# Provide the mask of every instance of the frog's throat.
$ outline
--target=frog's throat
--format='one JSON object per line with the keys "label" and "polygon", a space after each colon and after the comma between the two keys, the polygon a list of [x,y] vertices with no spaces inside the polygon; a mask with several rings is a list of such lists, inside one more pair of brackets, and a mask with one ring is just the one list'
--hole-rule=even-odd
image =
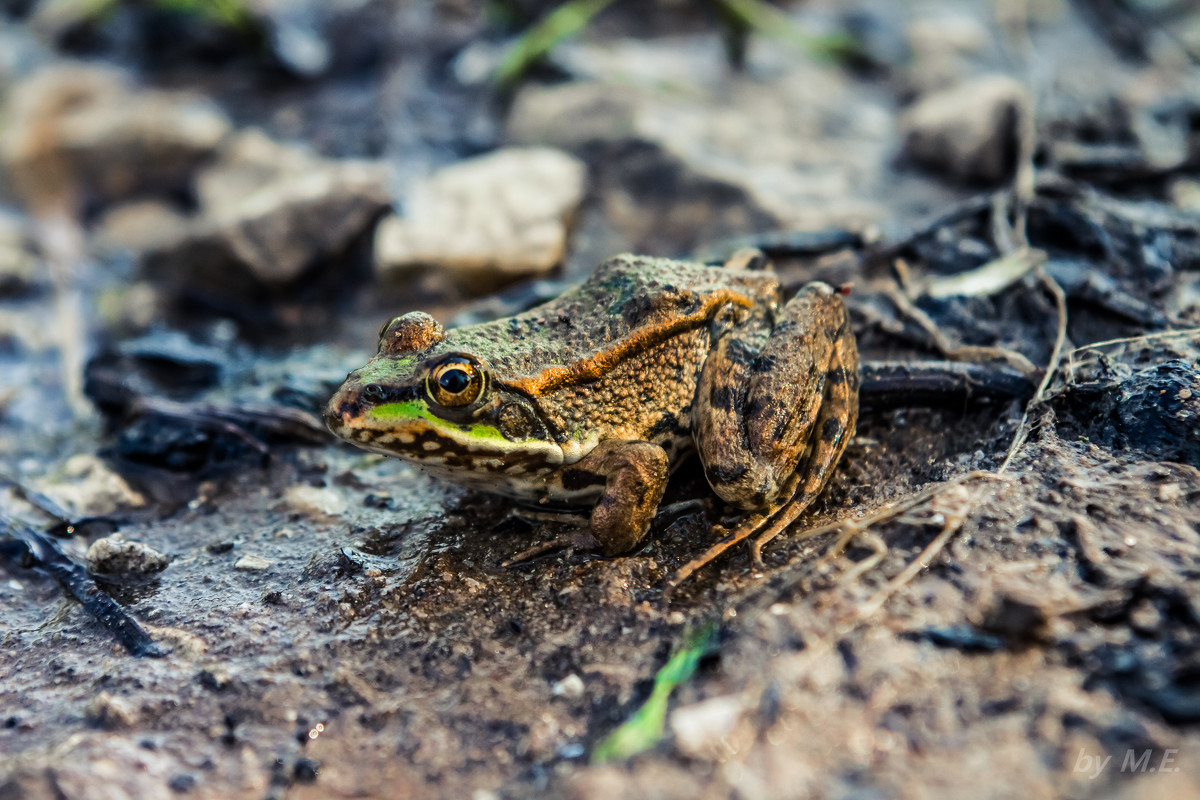
{"label": "frog's throat", "polygon": [[564,462],[564,449],[552,442],[535,439],[510,440],[494,425],[474,422],[456,423],[438,417],[421,400],[405,400],[373,406],[363,414],[367,425],[360,427],[351,438],[364,446],[417,461],[443,461],[447,452],[480,456],[519,453],[527,460],[537,460],[547,465],[558,465]]}
{"label": "frog's throat", "polygon": [[705,298],[697,310],[690,314],[678,316],[669,323],[644,327],[636,331],[614,346],[567,366],[551,367],[532,377],[505,381],[508,386],[530,397],[537,397],[544,393],[566,386],[598,379],[625,362],[682,333],[705,324],[711,320],[726,306],[731,305],[743,308],[753,308],[753,300],[748,296],[730,289],[722,289]]}

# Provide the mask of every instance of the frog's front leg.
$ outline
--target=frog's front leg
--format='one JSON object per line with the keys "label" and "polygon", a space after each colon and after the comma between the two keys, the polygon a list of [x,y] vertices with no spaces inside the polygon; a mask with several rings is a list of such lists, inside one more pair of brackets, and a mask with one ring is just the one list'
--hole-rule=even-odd
{"label": "frog's front leg", "polygon": [[707,358],[697,388],[694,418],[696,444],[709,482],[722,499],[745,510],[770,512],[787,502],[797,503],[797,514],[821,492],[854,431],[858,408],[858,375],[857,352],[842,299],[828,284],[814,283],[803,288],[784,308],[778,322],[760,348],[763,332],[752,327],[731,330],[721,337]]}
{"label": "frog's front leg", "polygon": [[645,441],[603,441],[579,461],[563,469],[561,475],[562,486],[568,490],[579,490],[595,485],[604,485],[604,492],[590,516],[590,534],[595,538],[597,547],[606,555],[615,555],[632,550],[645,536],[664,492],[668,477],[668,457],[660,446]]}

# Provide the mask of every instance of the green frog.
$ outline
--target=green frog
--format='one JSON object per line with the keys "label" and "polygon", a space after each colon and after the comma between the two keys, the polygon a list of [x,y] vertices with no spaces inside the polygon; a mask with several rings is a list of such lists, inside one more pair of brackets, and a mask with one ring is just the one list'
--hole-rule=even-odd
{"label": "green frog", "polygon": [[645,538],[672,469],[695,450],[713,491],[724,501],[747,512],[761,528],[785,508],[789,523],[821,492],[854,432],[858,409],[858,356],[842,297],[826,283],[809,283],[785,304],[778,280],[760,251],[741,251],[723,266],[623,254],[604,262],[587,281],[547,303],[509,318],[448,330],[420,310],[391,319],[381,330],[376,356],[350,375],[328,403],[325,422],[334,434],[362,448],[405,459],[446,480],[549,508],[592,508],[584,542],[608,556],[629,552]]}

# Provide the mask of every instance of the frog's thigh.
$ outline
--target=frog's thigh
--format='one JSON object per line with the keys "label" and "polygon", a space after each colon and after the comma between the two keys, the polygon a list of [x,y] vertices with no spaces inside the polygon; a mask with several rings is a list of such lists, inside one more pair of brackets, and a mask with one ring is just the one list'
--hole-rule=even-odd
{"label": "frog's thigh", "polygon": [[697,446],[710,484],[721,498],[744,509],[760,509],[776,501],[787,479],[799,469],[824,467],[826,472],[842,451],[857,414],[857,357],[842,299],[826,284],[814,283],[803,288],[785,307],[776,326],[761,351],[754,350],[754,331],[732,331],[720,340],[706,361],[697,389],[695,423]]}
{"label": "frog's thigh", "polygon": [[579,488],[591,484],[604,483],[604,493],[591,515],[590,529],[604,555],[616,555],[633,549],[645,536],[664,492],[668,476],[668,457],[660,446],[645,441],[607,441],[601,443],[580,461],[563,470],[562,481],[567,488]]}

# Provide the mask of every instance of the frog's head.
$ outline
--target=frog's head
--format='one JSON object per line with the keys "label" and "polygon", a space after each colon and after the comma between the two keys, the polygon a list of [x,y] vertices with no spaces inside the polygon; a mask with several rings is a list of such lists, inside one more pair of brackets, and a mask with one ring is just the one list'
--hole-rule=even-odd
{"label": "frog's head", "polygon": [[378,354],[363,367],[351,373],[326,406],[326,424],[335,435],[363,448],[396,456],[449,473],[501,473],[519,475],[562,462],[562,452],[532,400],[504,384],[489,368],[481,353],[466,352],[460,337],[448,333],[427,313],[413,312],[386,322],[380,333]]}

